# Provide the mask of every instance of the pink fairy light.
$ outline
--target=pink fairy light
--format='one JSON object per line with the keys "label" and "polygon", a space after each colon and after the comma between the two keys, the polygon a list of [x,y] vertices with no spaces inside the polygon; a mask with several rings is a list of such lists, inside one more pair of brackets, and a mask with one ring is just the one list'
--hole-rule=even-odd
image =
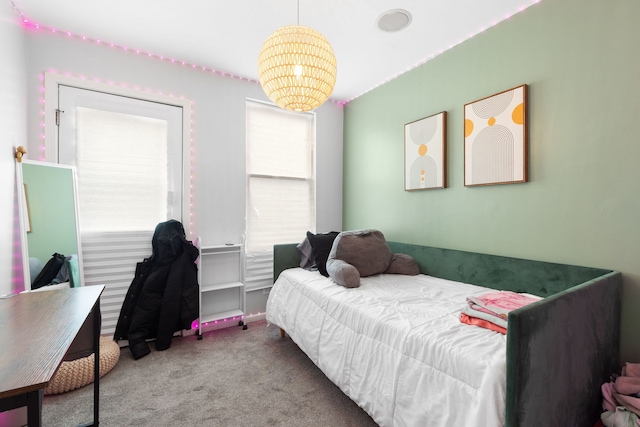
{"label": "pink fairy light", "polygon": [[[445,50],[441,50],[408,67],[404,70],[393,75],[367,90],[347,100],[338,102],[339,105],[344,105],[353,100],[393,80],[399,76],[420,66],[443,53]],[[467,34],[468,35],[457,42],[449,46],[446,50],[450,49],[477,35],[498,24],[497,19],[491,22],[491,27],[481,27],[478,31]],[[516,11],[504,15],[504,19],[500,22],[507,20],[519,13],[523,12],[528,8],[540,2],[542,0],[535,0],[532,4],[524,5],[520,5]]]}
{"label": "pink fairy light", "polygon": [[[198,329],[202,326],[203,327],[207,326],[212,325],[222,324],[234,321],[244,321],[245,317],[244,315],[239,315],[241,316],[236,316],[225,318],[215,320],[203,323],[202,325],[200,324],[199,319],[194,320],[191,325],[191,329]],[[263,314],[262,312],[257,314]],[[251,313],[250,316],[254,316]]]}
{"label": "pink fairy light", "polygon": [[[193,108],[194,102],[190,101],[191,107],[189,120],[192,126],[190,139],[191,145],[190,149],[192,153],[195,152],[193,130],[195,123],[195,109]],[[191,155],[189,167],[189,185],[191,190],[193,190],[194,179],[195,175],[195,159]],[[106,83],[113,86],[119,86],[133,89],[137,91],[144,91],[138,86],[131,86],[124,82],[118,83],[107,78]],[[45,98],[40,98],[41,110],[41,121],[40,125],[43,130],[45,129],[45,119],[46,115],[45,108]],[[52,68],[47,71],[53,74],[62,74],[66,76],[80,78],[84,80],[89,78],[84,75],[75,75],[70,72],[61,73]],[[41,141],[40,150],[40,161],[45,161],[45,135],[41,133],[40,137]],[[165,96],[186,100],[186,96],[176,96],[172,94],[165,94],[161,91],[157,89],[156,93]],[[193,214],[193,209],[190,209],[190,230],[189,235],[193,237],[194,233],[193,231],[194,221],[192,220]],[[44,73],[38,77],[41,83],[45,80]],[[95,77],[93,81],[100,82],[105,79]],[[44,87],[40,85],[40,92],[44,94]],[[153,89],[146,89],[145,92],[153,93]],[[189,197],[193,200],[193,191],[191,191]],[[190,203],[190,208],[193,208],[193,203]]]}

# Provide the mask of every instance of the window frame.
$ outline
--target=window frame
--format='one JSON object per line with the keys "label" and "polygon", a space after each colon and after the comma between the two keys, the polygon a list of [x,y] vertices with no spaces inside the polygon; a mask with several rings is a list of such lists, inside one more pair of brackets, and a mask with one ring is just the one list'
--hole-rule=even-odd
{"label": "window frame", "polygon": [[47,71],[44,76],[44,161],[58,163],[59,144],[58,139],[58,130],[55,113],[59,104],[58,86],[62,85],[153,102],[176,106],[182,108],[182,203],[181,209],[182,221],[187,237],[192,238],[197,235],[193,221],[191,184],[192,186],[192,104],[189,99],[156,93],[95,81],[54,73]]}
{"label": "window frame", "polygon": [[[251,194],[251,178],[288,181],[301,181],[308,182],[308,186],[311,193],[312,206],[309,208],[310,214],[310,222],[308,230],[315,233],[317,222],[317,190],[316,186],[317,182],[316,178],[317,174],[316,160],[317,156],[317,117],[315,112],[296,113],[282,110],[274,104],[252,99],[246,99],[245,110],[248,114],[249,103],[272,109],[272,111],[281,113],[284,115],[298,115],[303,114],[311,117],[311,122],[310,161],[311,172],[308,178],[291,175],[275,175],[255,173],[251,173],[249,169],[249,143],[248,128],[246,131],[247,135],[245,145],[247,151],[245,156],[247,165],[246,170],[246,220],[245,241],[248,254],[255,253],[259,253],[264,251],[253,251],[249,249],[250,237],[249,227],[250,223],[249,218],[251,206],[250,200]],[[272,257],[272,251],[268,252]],[[301,235],[303,237],[304,231]]]}

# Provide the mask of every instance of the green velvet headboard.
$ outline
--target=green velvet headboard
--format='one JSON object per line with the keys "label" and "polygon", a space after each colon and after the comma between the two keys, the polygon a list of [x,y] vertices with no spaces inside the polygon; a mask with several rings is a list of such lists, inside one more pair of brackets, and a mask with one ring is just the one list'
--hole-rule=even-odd
{"label": "green velvet headboard", "polygon": [[[497,289],[531,293],[539,296],[546,297],[611,272],[610,270],[576,266],[514,258],[395,242],[387,242],[393,253],[404,253],[413,257],[418,264],[421,273],[435,277]],[[295,244],[274,245],[274,281],[284,269],[300,266],[300,256]]]}
{"label": "green velvet headboard", "polygon": [[526,292],[545,297],[611,272],[607,270],[514,258],[447,249],[392,242],[388,242],[393,253],[404,253],[412,256],[418,263],[422,273],[431,276],[503,290],[508,290],[516,292]]}
{"label": "green velvet headboard", "polygon": [[[540,301],[510,313],[508,320],[507,349],[507,389],[505,427],[569,426],[574,427],[592,427],[599,418],[601,410],[601,383],[608,381],[610,375],[619,370],[620,311],[622,292],[621,273],[608,270],[513,258],[394,242],[388,242],[392,252],[410,254],[418,263],[421,273],[441,278],[503,290],[532,293],[546,298]],[[274,245],[274,281],[284,269],[300,266],[300,257],[295,244]]]}

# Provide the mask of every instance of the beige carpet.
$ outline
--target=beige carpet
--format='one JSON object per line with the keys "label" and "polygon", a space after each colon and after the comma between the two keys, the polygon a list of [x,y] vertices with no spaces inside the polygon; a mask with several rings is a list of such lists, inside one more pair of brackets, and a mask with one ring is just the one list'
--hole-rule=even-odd
{"label": "beige carpet", "polygon": [[[160,352],[154,350],[153,343],[151,355],[135,361],[127,348],[122,349],[119,362],[100,382],[100,425],[104,427],[141,426],[376,426],[372,419],[324,376],[289,337],[281,340],[278,329],[263,322],[249,323],[247,331],[236,327],[205,333],[200,342],[194,336],[174,338],[170,349]],[[93,420],[93,385],[76,390],[44,398],[43,425],[49,427],[78,425]]]}

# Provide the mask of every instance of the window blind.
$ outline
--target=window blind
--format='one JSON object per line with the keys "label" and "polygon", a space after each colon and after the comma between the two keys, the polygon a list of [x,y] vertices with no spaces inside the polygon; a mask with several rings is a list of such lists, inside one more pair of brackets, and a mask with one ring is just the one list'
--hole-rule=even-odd
{"label": "window blind", "polygon": [[248,101],[246,108],[247,213],[245,283],[248,290],[271,286],[273,277],[272,270],[273,255],[272,250],[274,244],[296,242],[301,240],[307,230],[315,231],[315,177],[314,158],[315,136],[315,118],[314,114],[292,113],[275,107]]}
{"label": "window blind", "polygon": [[144,231],[134,232],[122,232],[82,233],[82,251],[85,286],[105,284],[105,288],[100,301],[102,320],[102,327],[101,334],[106,335],[113,335],[126,294],[134,277],[136,265],[152,254],[151,240],[153,235],[153,231]]}
{"label": "window blind", "polygon": [[115,112],[78,107],[76,111],[78,139],[77,152],[77,161],[79,208],[82,232],[96,232],[150,229],[167,218],[167,121],[153,118]]}

